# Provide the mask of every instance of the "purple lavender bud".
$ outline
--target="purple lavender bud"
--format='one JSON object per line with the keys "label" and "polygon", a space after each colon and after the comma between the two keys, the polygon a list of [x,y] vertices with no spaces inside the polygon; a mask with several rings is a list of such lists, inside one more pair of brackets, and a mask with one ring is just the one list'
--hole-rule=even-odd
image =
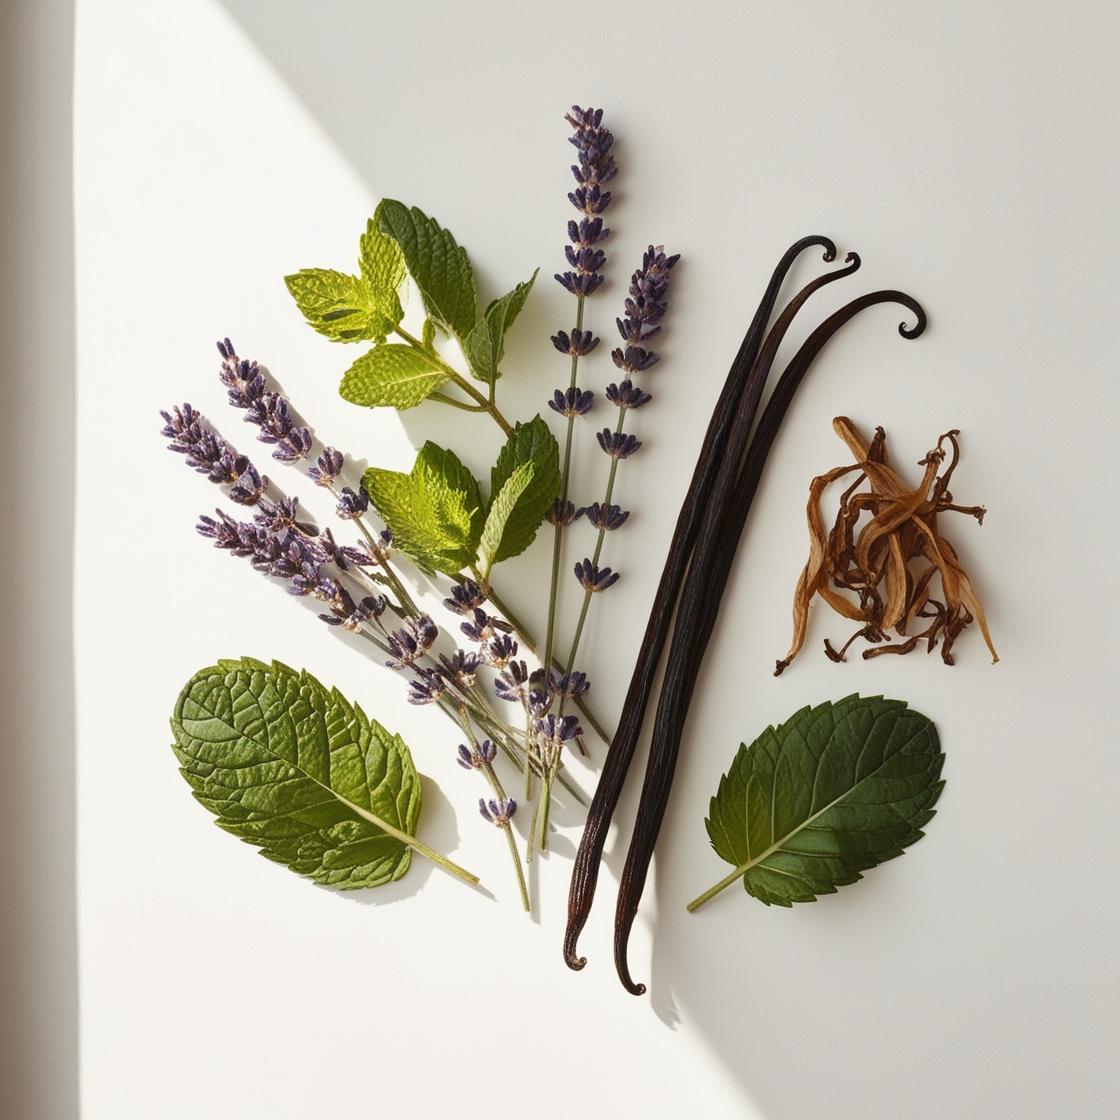
{"label": "purple lavender bud", "polygon": [[565,249],[565,255],[568,263],[572,269],[581,274],[595,273],[601,270],[606,260],[606,253],[599,249],[567,245]]}
{"label": "purple lavender bud", "polygon": [[317,485],[331,487],[341,473],[344,463],[344,457],[342,453],[332,447],[327,447],[321,452],[313,466],[308,469],[308,475]]}
{"label": "purple lavender bud", "polygon": [[212,482],[229,487],[230,496],[241,505],[257,505],[268,486],[268,480],[259,473],[247,456],[242,455],[219,435],[209,422],[188,403],[169,411],[160,411],[164,422],[161,434],[170,440],[167,446],[173,452],[184,455],[187,465],[208,477]]}
{"label": "purple lavender bud", "polygon": [[585,414],[592,408],[594,400],[594,393],[577,387],[571,387],[566,390],[555,389],[552,399],[548,401],[548,406],[556,412],[567,417],[572,417]]}
{"label": "purple lavender bud", "polygon": [[585,589],[593,593],[604,591],[613,585],[619,579],[619,574],[608,567],[600,568],[589,559],[585,558],[574,566],[576,578]]}
{"label": "purple lavender bud", "polygon": [[229,338],[225,338],[216,345],[223,360],[219,372],[220,381],[227,387],[229,400],[234,407],[245,409],[263,396],[266,391],[265,380],[257,362],[243,360],[239,358]]}
{"label": "purple lavender bud", "polygon": [[555,693],[569,699],[575,699],[587,692],[591,685],[584,673],[575,671],[568,674],[561,674],[554,669],[552,675],[553,686]]}
{"label": "purple lavender bud", "polygon": [[599,339],[589,330],[580,330],[574,328],[570,335],[564,331],[559,331],[551,339],[554,346],[559,352],[574,356],[585,356],[591,353],[599,343]]}
{"label": "purple lavender bud", "polygon": [[507,798],[503,800],[489,799],[491,800],[479,799],[479,810],[484,819],[493,824],[500,827],[507,827],[517,808],[514,798]]}
{"label": "purple lavender bud", "polygon": [[389,668],[399,669],[411,666],[417,659],[428,651],[438,635],[438,630],[432,620],[426,614],[406,620],[403,626],[389,635],[387,640],[392,658],[387,664]]}
{"label": "purple lavender bud", "polygon": [[526,663],[522,661],[511,661],[497,677],[494,683],[495,693],[499,699],[509,702],[527,702],[527,684],[529,676]]}
{"label": "purple lavender bud", "polygon": [[667,258],[662,247],[650,246],[644,255],[641,267],[632,274],[628,297],[624,302],[625,318],[616,320],[620,336],[626,343],[637,347],[660,332],[660,322],[667,308],[669,273],[679,259],[679,254]]}
{"label": "purple lavender bud", "polygon": [[486,663],[491,667],[500,669],[506,667],[517,654],[519,649],[518,644],[509,634],[503,634],[490,639],[483,648],[482,655]]}
{"label": "purple lavender bud", "polygon": [[377,566],[388,562],[391,556],[391,548],[392,536],[389,530],[385,528],[372,543],[368,541],[361,542],[357,549],[347,546],[343,550],[348,560],[358,566],[364,568]]}
{"label": "purple lavender bud", "polygon": [[482,610],[476,608],[473,613],[473,621],[461,623],[460,629],[470,640],[479,643],[487,642],[500,632],[508,634],[513,629],[510,625],[502,620],[487,614]]}
{"label": "purple lavender bud", "polygon": [[606,505],[596,502],[586,509],[587,520],[596,528],[605,531],[612,531],[621,527],[629,517],[629,511],[624,511],[617,505]]}
{"label": "purple lavender bud", "polygon": [[574,245],[582,247],[590,247],[606,239],[610,234],[610,229],[604,227],[602,218],[583,218],[578,223],[574,220],[569,220],[567,229],[569,241]]}
{"label": "purple lavender bud", "polygon": [[542,667],[533,671],[529,676],[526,703],[529,711],[536,718],[543,716],[552,706],[555,696],[551,680]]}
{"label": "purple lavender bud", "polygon": [[281,533],[290,528],[310,536],[316,536],[318,531],[313,524],[297,521],[299,501],[297,497],[286,497],[273,501],[263,498],[258,505],[259,512],[254,514],[254,521],[263,528],[273,533]]}
{"label": "purple lavender bud", "polygon": [[622,408],[633,409],[641,407],[652,399],[650,394],[633,385],[631,380],[627,379],[618,384],[613,383],[608,386],[605,392],[607,399]]}
{"label": "purple lavender bud", "polygon": [[497,754],[497,749],[489,739],[485,739],[472,748],[460,743],[457,749],[459,765],[466,769],[480,769],[493,762]]}
{"label": "purple lavender bud", "polygon": [[487,595],[475,581],[470,579],[465,579],[460,583],[454,584],[450,590],[450,597],[444,600],[444,604],[447,609],[457,614],[464,615],[471,614],[487,601]]}
{"label": "purple lavender bud", "polygon": [[534,729],[544,742],[552,747],[559,748],[565,743],[581,736],[583,732],[577,718],[570,715],[559,717],[554,714],[547,714],[535,722]]}
{"label": "purple lavender bud", "polygon": [[319,618],[331,626],[342,626],[351,631],[360,629],[364,621],[361,610],[354,602],[348,591],[335,580],[328,578],[322,578],[314,595],[325,600],[330,610],[330,614],[320,614]]}
{"label": "purple lavender bud", "polygon": [[601,432],[597,433],[597,440],[602,450],[610,457],[616,459],[625,459],[635,453],[642,445],[632,434],[613,431],[605,427]]}
{"label": "purple lavender bud", "polygon": [[369,498],[364,492],[357,493],[349,487],[343,487],[339,499],[336,509],[337,517],[348,520],[354,520],[362,516],[369,509]]}
{"label": "purple lavender bud", "polygon": [[424,705],[437,702],[446,690],[447,683],[439,672],[433,669],[421,668],[416,668],[413,680],[409,682],[408,702],[415,705]]}
{"label": "purple lavender bud", "polygon": [[443,673],[448,680],[464,688],[473,687],[480,662],[478,655],[470,653],[457,649],[452,656],[440,655],[440,663]]}
{"label": "purple lavender bud", "polygon": [[565,501],[557,498],[546,515],[548,521],[554,525],[569,525],[576,520],[585,512],[583,508],[578,508],[569,500]]}
{"label": "purple lavender bud", "polygon": [[639,346],[629,345],[624,349],[618,347],[611,352],[612,360],[616,366],[630,374],[646,371],[659,361],[659,356],[656,352],[645,349]]}

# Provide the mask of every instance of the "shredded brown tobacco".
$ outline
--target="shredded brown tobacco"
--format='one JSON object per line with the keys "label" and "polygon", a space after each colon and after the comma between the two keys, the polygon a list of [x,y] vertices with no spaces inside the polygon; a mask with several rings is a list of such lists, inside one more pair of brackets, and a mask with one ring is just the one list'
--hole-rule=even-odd
{"label": "shredded brown tobacco", "polygon": [[[985,508],[956,505],[948,486],[959,459],[958,430],[948,431],[918,464],[926,469],[920,483],[911,489],[888,462],[884,431],[880,426],[869,444],[848,417],[838,417],[832,425],[857,460],[854,464],[838,467],[812,480],[807,508],[811,552],[795,591],[793,640],[788,654],[776,664],[775,675],[782,673],[804,645],[810,603],[817,594],[837,612],[861,625],[838,651],[825,639],[825,654],[833,661],[843,661],[848,648],[861,637],[873,645],[861,654],[866,659],[887,653],[906,654],[924,642],[929,653],[940,643],[943,662],[953,664],[952,648],[958,636],[975,619],[995,663],[998,659],[979,598],[956,553],[938,527],[938,515],[952,511],[975,517],[982,524]],[[821,497],[834,482],[855,475],[842,494],[835,526],[826,532],[820,508]],[[940,580],[942,599],[933,598],[935,576]],[[938,474],[946,459],[946,444],[951,450],[946,468]],[[888,632],[894,630],[901,640],[892,641]]]}

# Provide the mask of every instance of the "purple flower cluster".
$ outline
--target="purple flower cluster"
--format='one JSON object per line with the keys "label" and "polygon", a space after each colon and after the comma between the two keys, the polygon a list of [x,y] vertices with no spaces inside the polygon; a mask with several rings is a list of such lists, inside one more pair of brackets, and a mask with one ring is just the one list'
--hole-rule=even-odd
{"label": "purple flower cluster", "polygon": [[238,504],[254,506],[260,503],[268,486],[268,480],[262,476],[246,455],[242,455],[220,436],[207,420],[188,403],[169,411],[160,411],[165,424],[160,433],[170,440],[168,447],[173,452],[184,455],[187,465],[208,477],[211,482],[228,487],[227,493]]}
{"label": "purple flower cluster", "polygon": [[651,246],[644,253],[641,267],[632,274],[628,295],[624,304],[624,317],[616,320],[616,325],[624,345],[613,350],[611,356],[616,366],[629,374],[647,371],[659,360],[659,355],[645,345],[661,331],[661,321],[666,311],[670,272],[679,260],[679,255],[666,256],[663,246]]}
{"label": "purple flower cluster", "polygon": [[479,799],[479,810],[484,819],[499,827],[507,827],[516,811],[517,805],[516,800],[510,797],[502,799]]}
{"label": "purple flower cluster", "polygon": [[[570,140],[578,152],[578,163],[571,167],[577,186],[567,197],[582,217],[568,222],[569,244],[565,246],[565,256],[571,269],[554,277],[568,291],[580,297],[590,296],[603,282],[602,269],[606,254],[598,246],[611,234],[600,216],[611,203],[612,194],[603,187],[618,174],[612,151],[614,135],[602,125],[602,110],[573,107],[565,118],[574,130]],[[553,340],[559,349],[568,350],[568,345],[561,345],[558,336]],[[587,339],[588,350],[595,342]]]}
{"label": "purple flower cluster", "polygon": [[281,395],[269,389],[263,372],[256,361],[240,359],[228,337],[216,344],[222,359],[219,375],[227,389],[230,403],[246,412],[245,420],[260,427],[259,441],[273,445],[273,458],[283,462],[295,462],[308,457],[313,443],[310,428],[297,424],[291,415],[289,402]]}

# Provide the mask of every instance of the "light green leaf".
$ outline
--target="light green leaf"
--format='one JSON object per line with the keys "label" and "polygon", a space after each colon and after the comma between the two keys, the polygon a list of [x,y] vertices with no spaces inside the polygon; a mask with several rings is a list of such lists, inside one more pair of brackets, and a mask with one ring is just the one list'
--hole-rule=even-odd
{"label": "light green leaf", "polygon": [[505,350],[505,334],[524,305],[535,281],[539,268],[528,281],[517,285],[511,292],[492,302],[464,340],[463,345],[473,376],[486,383],[500,377],[500,366]]}
{"label": "light green leaf", "polygon": [[505,534],[522,495],[533,479],[534,467],[532,462],[525,462],[516,468],[497,494],[493,495],[482,531],[478,551],[480,571],[483,577],[487,577],[493,565],[501,555]]}
{"label": "light green leaf", "polygon": [[371,467],[363,476],[363,486],[370,499],[392,532],[395,544],[426,570],[455,574],[474,562],[484,521],[484,509],[477,481],[453,453],[430,442],[423,445],[409,475]]}
{"label": "light green leaf", "polygon": [[558,495],[560,487],[559,446],[545,421],[538,415],[529,423],[519,423],[501,450],[491,473],[491,497],[499,495],[518,468],[526,464],[533,466],[532,475],[518,497],[515,506],[504,521],[501,543],[490,560],[494,563],[518,555],[531,544],[542,521]]}
{"label": "light green leaf", "polygon": [[373,290],[365,279],[330,270],[318,269],[305,269],[284,278],[286,285],[300,310],[313,328],[333,341],[352,342],[367,340],[381,342],[396,324],[389,319],[375,297]]}
{"label": "light green leaf", "polygon": [[442,371],[431,357],[408,346],[386,343],[372,349],[357,359],[344,375],[339,390],[342,397],[352,403],[368,407],[387,406],[403,409],[414,407],[425,399],[447,379],[446,373]]}
{"label": "light green leaf", "polygon": [[404,315],[399,296],[399,290],[405,279],[406,271],[403,255],[396,241],[377,229],[376,218],[368,220],[366,232],[360,238],[359,259],[362,277],[370,287],[375,305],[394,326],[399,324]]}
{"label": "light green leaf", "polygon": [[416,207],[408,208],[398,201],[386,199],[378,207],[376,217],[380,230],[395,240],[403,253],[409,273],[419,289],[429,316],[462,339],[468,336],[478,316],[475,283],[467,254],[450,233]]}
{"label": "light green leaf", "polygon": [[922,836],[944,784],[939,778],[944,758],[933,723],[901,701],[852,695],[840,701],[802,709],[780,726],[767,728],[749,747],[742,745],[710,805],[707,829],[715,852],[734,867],[733,873],[688,905],[693,911],[741,876],[746,891],[766,904],[788,905],[810,901],[860,879],[862,872],[896,856]]}
{"label": "light green leaf", "polygon": [[343,889],[381,886],[404,876],[416,849],[470,882],[478,880],[422,845],[414,836],[421,809],[421,783],[404,742],[306,672],[245,658],[222,661],[195,674],[180,694],[171,721],[175,755],[196,799],[216,817],[218,826],[258,848],[261,854],[315,881]]}

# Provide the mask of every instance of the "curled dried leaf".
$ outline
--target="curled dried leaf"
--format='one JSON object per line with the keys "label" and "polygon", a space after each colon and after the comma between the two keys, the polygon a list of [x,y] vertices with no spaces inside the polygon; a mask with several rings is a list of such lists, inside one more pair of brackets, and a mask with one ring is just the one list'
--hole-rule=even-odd
{"label": "curled dried leaf", "polygon": [[[785,669],[804,645],[810,604],[818,595],[839,614],[861,625],[838,650],[826,639],[825,652],[832,661],[842,661],[851,645],[861,637],[871,645],[861,655],[866,659],[885,654],[905,654],[924,644],[929,653],[939,646],[945,664],[953,664],[953,644],[966,627],[975,620],[995,663],[998,659],[980,600],[953,547],[938,528],[939,515],[953,511],[983,521],[984,507],[957,505],[948,486],[960,459],[959,431],[947,431],[919,463],[925,470],[917,486],[909,486],[888,461],[885,432],[880,426],[869,443],[849,418],[837,417],[832,426],[854,456],[855,463],[838,467],[812,480],[807,507],[810,552],[794,593],[793,636],[788,654],[776,664],[775,676]],[[857,477],[842,493],[834,525],[827,533],[820,503],[831,484],[853,473]],[[942,599],[933,598],[934,580],[939,578]],[[891,630],[902,640],[891,640]]]}

